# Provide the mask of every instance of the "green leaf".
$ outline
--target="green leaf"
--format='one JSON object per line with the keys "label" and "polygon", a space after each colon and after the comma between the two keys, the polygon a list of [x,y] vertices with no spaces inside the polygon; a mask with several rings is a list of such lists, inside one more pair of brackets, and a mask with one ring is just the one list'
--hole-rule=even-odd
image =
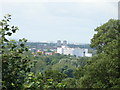
{"label": "green leaf", "polygon": [[14,26],[10,27],[13,28],[14,28]]}
{"label": "green leaf", "polygon": [[27,39],[23,38],[23,41],[26,42],[27,42]]}
{"label": "green leaf", "polygon": [[22,43],[22,44],[19,45],[22,47],[26,46]]}
{"label": "green leaf", "polygon": [[19,42],[22,42],[22,39],[19,39]]}
{"label": "green leaf", "polygon": [[14,29],[11,31],[14,33],[17,31]]}
{"label": "green leaf", "polygon": [[25,48],[25,51],[28,51],[28,48]]}
{"label": "green leaf", "polygon": [[10,36],[13,34],[11,32],[7,32],[7,35]]}
{"label": "green leaf", "polygon": [[8,41],[5,37],[4,40],[5,42],[9,42]]}

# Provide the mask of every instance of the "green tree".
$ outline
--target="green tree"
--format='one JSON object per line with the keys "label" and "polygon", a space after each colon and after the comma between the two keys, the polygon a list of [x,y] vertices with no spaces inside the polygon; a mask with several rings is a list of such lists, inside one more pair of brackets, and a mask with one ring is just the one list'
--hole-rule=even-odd
{"label": "green tree", "polygon": [[101,53],[112,54],[110,55],[115,54],[113,55],[118,56],[118,50],[120,50],[119,48],[119,44],[120,38],[119,39],[120,35],[120,25],[119,20],[110,19],[107,23],[104,24],[99,27],[98,27],[94,30],[98,33],[93,35],[95,36],[91,39],[91,45],[89,45],[93,48],[96,48],[97,49],[97,53]]}
{"label": "green tree", "polygon": [[62,83],[66,85],[65,89],[66,87],[67,89],[70,88],[70,89],[73,88],[77,88],[76,84],[77,86],[77,79],[73,78],[67,78],[65,79],[64,80],[63,78]]}
{"label": "green tree", "polygon": [[2,57],[2,83],[3,89],[9,89],[11,90],[16,89],[18,90],[22,88],[23,86],[24,80],[26,76],[26,73],[30,72],[30,68],[31,69],[33,65],[33,61],[31,60],[30,59],[28,55],[24,55],[26,54],[24,53],[28,51],[28,49],[29,48],[25,47],[25,42],[27,42],[27,40],[23,38],[24,39],[19,39],[19,42],[17,42],[13,40],[8,40],[7,37],[12,35],[14,32],[15,34],[18,29],[16,26],[11,26],[10,23],[11,15],[7,14],[9,15],[4,16],[4,19],[0,21],[0,27],[1,39],[0,37],[1,52],[0,57]]}
{"label": "green tree", "polygon": [[35,74],[31,72],[32,73],[29,73],[25,80],[27,81],[24,83],[24,89],[27,90],[25,89],[36,90],[41,90],[39,89],[45,90],[52,89],[65,88],[66,85],[62,83],[61,82],[64,77],[65,79],[65,75],[57,71],[47,71],[44,73],[39,73]]}
{"label": "green tree", "polygon": [[[95,34],[91,41],[91,47],[96,48],[98,54],[91,58],[91,60],[89,60],[87,66],[86,64],[82,70],[81,68],[79,73],[76,72],[77,76],[80,76],[78,85],[82,88],[120,88],[120,61],[119,54],[120,46],[119,48],[120,34],[120,25],[119,20],[115,20],[111,19],[109,21],[101,26],[96,28],[95,31],[97,31],[97,34]],[[80,73],[81,71],[82,73],[82,74]]]}

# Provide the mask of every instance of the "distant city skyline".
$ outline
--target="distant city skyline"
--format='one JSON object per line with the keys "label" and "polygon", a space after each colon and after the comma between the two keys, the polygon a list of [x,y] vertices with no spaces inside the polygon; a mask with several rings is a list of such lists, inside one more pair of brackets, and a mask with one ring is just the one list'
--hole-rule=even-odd
{"label": "distant city skyline", "polygon": [[69,44],[70,43],[83,43],[85,44],[90,43],[90,40],[93,36],[95,34],[94,29],[99,26],[105,23],[110,19],[118,19],[118,1],[120,0],[9,0],[11,1],[4,0],[2,1],[0,0],[0,20],[6,14],[11,14],[12,16],[11,24],[19,27],[19,31],[10,38],[14,39],[25,38],[29,40],[27,41],[34,42],[57,42],[55,41],[60,40],[62,41],[67,40]]}

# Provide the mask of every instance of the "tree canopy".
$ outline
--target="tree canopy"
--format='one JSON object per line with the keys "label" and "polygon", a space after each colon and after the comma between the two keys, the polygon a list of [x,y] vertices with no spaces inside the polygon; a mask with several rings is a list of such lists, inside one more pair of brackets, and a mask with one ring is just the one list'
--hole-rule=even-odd
{"label": "tree canopy", "polygon": [[0,21],[0,33],[2,34],[1,37],[0,41],[1,47],[1,55],[0,57],[2,57],[2,85],[4,89],[15,89],[17,86],[19,90],[20,89],[23,87],[24,79],[26,75],[26,73],[30,72],[30,70],[33,65],[33,60],[30,60],[29,56],[24,54],[24,53],[28,51],[28,49],[29,48],[25,47],[25,43],[27,40],[23,38],[24,39],[19,39],[19,42],[14,41],[16,40],[10,40],[6,38],[9,36],[10,36],[18,30],[18,27],[14,26],[11,26],[10,23],[11,15],[7,14],[9,15],[4,16],[4,19]]}
{"label": "tree canopy", "polygon": [[93,47],[97,49],[97,52],[98,54],[94,56],[90,59],[88,63],[83,69],[79,69],[77,75],[80,76],[79,74],[82,72],[82,76],[79,79],[79,87],[86,88],[120,88],[120,63],[119,52],[120,48],[119,44],[120,38],[120,25],[119,20],[115,20],[111,19],[109,21],[101,26],[96,28],[95,31],[97,31],[97,32],[93,37],[91,41],[91,47]]}

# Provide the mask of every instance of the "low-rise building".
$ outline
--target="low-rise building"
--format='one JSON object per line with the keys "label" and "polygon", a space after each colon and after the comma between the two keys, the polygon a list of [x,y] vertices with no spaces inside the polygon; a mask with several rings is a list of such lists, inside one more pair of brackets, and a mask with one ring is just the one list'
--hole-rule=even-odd
{"label": "low-rise building", "polygon": [[86,56],[87,57],[91,57],[93,55],[90,53],[88,53],[88,49],[78,48],[70,48],[66,46],[62,46],[57,48],[57,53],[61,54],[70,55],[74,55],[78,57],[78,56],[82,57]]}
{"label": "low-rise building", "polygon": [[45,52],[45,55],[53,55],[53,53],[51,52]]}

